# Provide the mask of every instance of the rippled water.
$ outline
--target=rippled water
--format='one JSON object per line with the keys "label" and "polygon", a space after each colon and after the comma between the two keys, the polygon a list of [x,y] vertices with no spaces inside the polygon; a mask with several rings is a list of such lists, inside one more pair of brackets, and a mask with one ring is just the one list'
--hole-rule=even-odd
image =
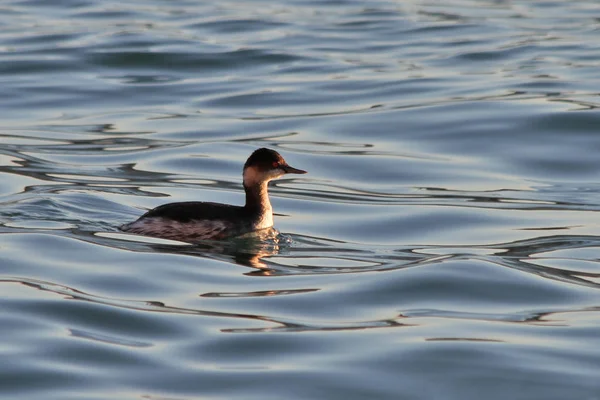
{"label": "rippled water", "polygon": [[[600,236],[599,87],[600,43],[600,4],[595,1],[336,1],[139,1],[4,1],[0,6],[0,288],[0,398],[63,399],[320,399],[600,399]],[[160,203],[195,200],[242,204],[241,168],[248,154],[262,145],[279,150],[293,166],[310,171],[270,186],[279,237],[242,239],[193,246],[121,234],[117,228]]]}

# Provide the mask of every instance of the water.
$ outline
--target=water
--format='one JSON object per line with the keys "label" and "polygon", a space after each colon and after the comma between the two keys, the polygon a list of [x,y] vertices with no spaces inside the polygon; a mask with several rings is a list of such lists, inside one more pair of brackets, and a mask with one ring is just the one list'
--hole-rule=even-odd
{"label": "water", "polygon": [[[71,1],[5,1],[0,7],[0,252],[0,397],[26,399],[482,399],[600,399],[600,333],[600,188],[598,86],[600,7],[595,1],[313,1]],[[270,190],[280,236],[192,246],[121,234],[117,228],[152,207],[171,201],[203,200],[242,204],[241,167],[253,149],[264,146],[279,150],[291,164],[310,173],[275,182]]]}

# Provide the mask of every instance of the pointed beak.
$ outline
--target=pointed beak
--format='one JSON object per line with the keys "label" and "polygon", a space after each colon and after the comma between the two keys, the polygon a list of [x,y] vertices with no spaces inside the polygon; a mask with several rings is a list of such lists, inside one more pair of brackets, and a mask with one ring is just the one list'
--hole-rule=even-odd
{"label": "pointed beak", "polygon": [[281,169],[283,169],[285,173],[301,174],[305,174],[308,172],[303,170],[297,169],[286,164],[287,165],[281,165]]}

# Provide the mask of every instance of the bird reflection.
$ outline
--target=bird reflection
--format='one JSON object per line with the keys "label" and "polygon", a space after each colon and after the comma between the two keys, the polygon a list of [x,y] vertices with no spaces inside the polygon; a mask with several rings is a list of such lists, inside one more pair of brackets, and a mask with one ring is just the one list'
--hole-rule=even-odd
{"label": "bird reflection", "polygon": [[226,241],[205,241],[186,246],[178,246],[158,244],[152,244],[151,248],[156,251],[170,253],[191,255],[224,261],[235,262],[236,264],[256,269],[246,274],[269,276],[273,275],[275,271],[270,270],[268,264],[262,260],[267,257],[279,254],[281,248],[292,240],[281,234],[275,228],[268,228],[258,231],[249,233],[245,235]]}

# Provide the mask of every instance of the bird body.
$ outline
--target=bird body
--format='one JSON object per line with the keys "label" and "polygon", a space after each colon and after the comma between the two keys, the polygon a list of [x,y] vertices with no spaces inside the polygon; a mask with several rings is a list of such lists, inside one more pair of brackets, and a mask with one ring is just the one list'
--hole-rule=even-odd
{"label": "bird body", "polygon": [[287,173],[302,174],[307,172],[289,166],[280,154],[272,150],[261,148],[252,153],[244,165],[243,180],[247,203],[243,206],[239,206],[208,202],[179,202],[162,205],[147,212],[134,222],[123,225],[120,229],[126,232],[174,240],[189,242],[204,240],[221,240],[272,227],[273,223],[273,215],[268,193],[268,182]]}

